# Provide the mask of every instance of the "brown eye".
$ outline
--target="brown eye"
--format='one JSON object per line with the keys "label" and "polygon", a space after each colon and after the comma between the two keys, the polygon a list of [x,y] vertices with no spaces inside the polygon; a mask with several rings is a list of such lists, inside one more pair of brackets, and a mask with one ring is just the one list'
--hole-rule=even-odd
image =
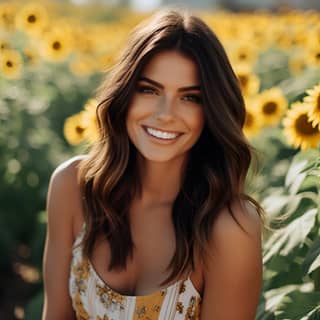
{"label": "brown eye", "polygon": [[202,100],[200,96],[196,95],[188,95],[186,96],[183,97],[188,101],[193,102],[200,104],[202,103]]}
{"label": "brown eye", "polygon": [[157,92],[151,87],[147,86],[138,86],[137,91],[143,93],[152,94]]}

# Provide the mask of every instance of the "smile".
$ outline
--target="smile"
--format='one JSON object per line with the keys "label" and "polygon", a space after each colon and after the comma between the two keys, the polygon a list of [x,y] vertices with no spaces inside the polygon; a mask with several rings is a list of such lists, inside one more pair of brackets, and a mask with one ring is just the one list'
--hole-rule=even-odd
{"label": "smile", "polygon": [[183,133],[176,133],[164,131],[156,129],[149,127],[147,127],[143,126],[144,130],[150,135],[157,138],[167,140],[173,140],[180,136]]}

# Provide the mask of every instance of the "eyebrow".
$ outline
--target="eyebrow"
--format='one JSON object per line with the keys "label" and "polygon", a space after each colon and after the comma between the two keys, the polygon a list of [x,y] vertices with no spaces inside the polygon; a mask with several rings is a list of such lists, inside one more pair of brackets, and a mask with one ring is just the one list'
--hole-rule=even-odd
{"label": "eyebrow", "polygon": [[[154,85],[162,89],[164,89],[164,86],[158,82],[149,78],[145,77],[146,76],[143,76],[139,77],[138,81],[144,81],[149,82],[149,83]],[[193,90],[200,90],[200,86],[199,85],[195,85],[195,86],[182,87],[177,90],[180,92],[181,92]]]}

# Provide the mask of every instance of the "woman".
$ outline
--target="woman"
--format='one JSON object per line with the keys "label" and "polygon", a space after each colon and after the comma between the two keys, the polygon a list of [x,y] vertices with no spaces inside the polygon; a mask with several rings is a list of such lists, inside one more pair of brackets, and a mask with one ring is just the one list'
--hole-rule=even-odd
{"label": "woman", "polygon": [[45,297],[42,319],[158,319],[245,320],[254,319],[262,285],[261,233],[264,212],[257,202],[243,192],[245,179],[253,153],[242,132],[245,116],[244,104],[237,80],[222,46],[214,34],[203,21],[184,10],[165,9],[138,25],[134,30],[118,62],[109,73],[97,92],[98,105],[97,110],[100,138],[87,155],[75,157],[60,165],[53,174],[50,181],[47,200],[48,226],[43,265]]}

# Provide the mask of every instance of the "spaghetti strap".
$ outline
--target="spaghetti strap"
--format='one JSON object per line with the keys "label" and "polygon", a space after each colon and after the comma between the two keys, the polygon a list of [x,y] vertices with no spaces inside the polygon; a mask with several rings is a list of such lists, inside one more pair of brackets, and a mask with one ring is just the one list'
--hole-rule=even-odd
{"label": "spaghetti strap", "polygon": [[191,273],[194,271],[191,269],[188,274],[187,279],[190,279]]}

